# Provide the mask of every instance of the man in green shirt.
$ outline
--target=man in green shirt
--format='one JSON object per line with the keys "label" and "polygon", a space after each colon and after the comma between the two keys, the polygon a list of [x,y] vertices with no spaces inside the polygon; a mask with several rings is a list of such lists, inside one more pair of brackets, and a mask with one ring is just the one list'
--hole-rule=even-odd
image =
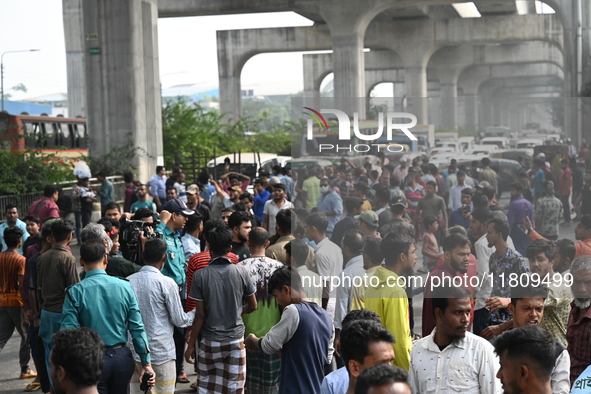
{"label": "man in green shirt", "polygon": [[321,194],[320,189],[320,181],[324,175],[322,168],[318,167],[309,169],[310,177],[306,179],[303,183],[302,190],[302,201],[305,202],[305,209],[310,210],[315,207],[316,207],[318,198]]}
{"label": "man in green shirt", "polygon": [[157,212],[157,208],[154,202],[148,200],[148,191],[146,185],[142,184],[137,189],[138,201],[137,201],[131,205],[130,213],[136,213],[140,208],[147,208],[151,210],[155,213]]}
{"label": "man in green shirt", "polygon": [[[105,345],[103,370],[98,385],[98,391],[102,394],[127,394],[132,375],[135,369],[135,363],[130,350],[126,345],[129,331],[132,338],[135,351],[140,356],[142,367],[140,382],[145,372],[154,373],[151,364],[147,337],[135,295],[130,285],[126,280],[106,275],[107,258],[104,244],[100,242],[90,242],[82,245],[80,249],[80,261],[86,273],[84,280],[66,289],[66,296],[62,311],[61,330],[72,328],[89,327],[99,334]],[[153,376],[150,380],[152,387],[155,381]]]}
{"label": "man in green shirt", "polygon": [[[156,231],[163,234],[163,239],[167,245],[167,256],[166,263],[161,271],[163,275],[167,276],[173,279],[179,287],[179,295],[182,302],[186,297],[186,286],[185,255],[179,230],[183,229],[187,221],[187,217],[195,213],[194,211],[187,208],[186,204],[178,198],[167,201],[162,207],[162,211],[159,217],[161,223],[157,226]],[[183,370],[183,360],[185,341],[185,329],[176,326],[173,334],[176,350],[176,363],[177,381],[180,383],[190,383]]]}

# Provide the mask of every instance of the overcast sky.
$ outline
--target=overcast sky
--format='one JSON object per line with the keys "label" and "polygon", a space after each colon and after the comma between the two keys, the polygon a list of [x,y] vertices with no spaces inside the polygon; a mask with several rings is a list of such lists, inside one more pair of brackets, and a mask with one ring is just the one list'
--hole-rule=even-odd
{"label": "overcast sky", "polygon": [[[61,0],[0,0],[0,52],[27,49],[40,49],[40,52],[5,54],[4,59],[4,74],[5,92],[13,94],[14,99],[27,98],[67,91],[66,64]],[[180,84],[201,84],[204,91],[218,86],[216,43],[216,30],[312,25],[311,21],[295,13],[279,13],[158,19],[161,82],[164,88]],[[257,95],[294,93],[303,90],[302,54],[298,53],[259,54],[247,62],[242,73],[242,85],[244,89],[254,89]],[[8,91],[14,86],[22,82],[28,89],[27,93]]]}

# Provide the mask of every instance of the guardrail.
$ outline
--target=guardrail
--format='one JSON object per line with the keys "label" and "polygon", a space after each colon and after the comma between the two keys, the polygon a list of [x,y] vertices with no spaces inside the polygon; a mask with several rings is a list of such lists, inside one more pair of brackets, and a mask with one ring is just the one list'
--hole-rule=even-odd
{"label": "guardrail", "polygon": [[[34,193],[15,195],[0,196],[0,224],[5,220],[6,205],[13,204],[18,207],[19,217],[22,218],[27,215],[28,209],[32,204],[35,201],[43,197],[43,192],[38,192]],[[108,176],[107,178],[113,183],[114,191],[114,197],[116,202],[122,203],[125,198],[125,191],[126,187],[122,176]],[[76,183],[76,181],[72,181],[70,182],[63,182],[58,185],[62,188],[64,194],[71,196],[72,190]],[[89,183],[98,187],[100,187],[100,182],[98,182],[96,178],[91,178]]]}

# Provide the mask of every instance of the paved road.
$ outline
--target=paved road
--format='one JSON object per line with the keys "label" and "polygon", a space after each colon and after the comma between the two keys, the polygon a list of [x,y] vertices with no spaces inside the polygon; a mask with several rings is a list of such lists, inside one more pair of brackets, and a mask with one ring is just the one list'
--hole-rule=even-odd
{"label": "paved road", "polygon": [[[17,379],[20,373],[20,369],[18,363],[18,351],[20,339],[16,330],[13,336],[0,354],[0,394],[22,393],[27,383],[33,380],[24,381]],[[414,297],[415,311],[415,323],[414,332],[421,333],[422,295]],[[574,240],[574,230],[575,222],[569,227],[561,227],[561,237],[569,238]],[[185,371],[192,382],[196,377],[193,371],[193,366],[189,364],[185,364]],[[181,393],[190,393],[189,384],[178,385],[176,392]],[[79,257],[79,250],[77,246],[73,244],[72,249],[75,256]],[[417,252],[419,256],[417,267],[421,266],[422,257],[420,257],[420,246]]]}

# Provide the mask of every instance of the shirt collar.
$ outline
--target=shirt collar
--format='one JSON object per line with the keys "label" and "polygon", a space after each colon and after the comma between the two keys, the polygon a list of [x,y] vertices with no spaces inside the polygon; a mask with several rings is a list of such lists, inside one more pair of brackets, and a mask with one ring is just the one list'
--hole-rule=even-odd
{"label": "shirt collar", "polygon": [[327,240],[328,242],[328,237],[325,237],[323,240],[318,243],[317,242],[316,249],[314,250],[318,250],[318,248],[325,243],[326,243]]}
{"label": "shirt collar", "polygon": [[218,264],[224,264],[224,263],[228,264],[232,264],[232,263],[228,258],[220,256],[213,259],[209,262],[209,265]]}
{"label": "shirt collar", "polygon": [[85,277],[87,278],[98,275],[106,275],[106,271],[102,269],[95,269],[88,272],[87,272]]}
{"label": "shirt collar", "polygon": [[276,244],[283,242],[288,242],[295,239],[296,238],[292,235],[287,235],[282,237],[281,237],[277,239]]}
{"label": "shirt collar", "polygon": [[150,265],[144,265],[140,270],[140,271],[145,272],[157,273],[161,274],[161,271],[158,269]]}
{"label": "shirt collar", "polygon": [[359,263],[363,266],[363,256],[361,255],[357,256],[356,256],[351,259],[346,263],[345,268],[346,268]]}
{"label": "shirt collar", "polygon": [[429,336],[427,340],[423,342],[422,347],[433,352],[440,353],[453,346],[460,349],[465,349],[466,345],[466,337],[456,340],[451,343],[442,350],[440,350],[438,345],[434,342],[434,338],[436,333],[436,326]]}
{"label": "shirt collar", "polygon": [[190,234],[189,233],[185,233],[184,237],[186,237],[193,241],[194,243],[198,243],[198,242],[200,243],[199,239],[198,239],[194,237]]}
{"label": "shirt collar", "polygon": [[55,249],[63,251],[69,252],[68,248],[64,246],[56,244],[54,244],[52,248],[53,249]]}

